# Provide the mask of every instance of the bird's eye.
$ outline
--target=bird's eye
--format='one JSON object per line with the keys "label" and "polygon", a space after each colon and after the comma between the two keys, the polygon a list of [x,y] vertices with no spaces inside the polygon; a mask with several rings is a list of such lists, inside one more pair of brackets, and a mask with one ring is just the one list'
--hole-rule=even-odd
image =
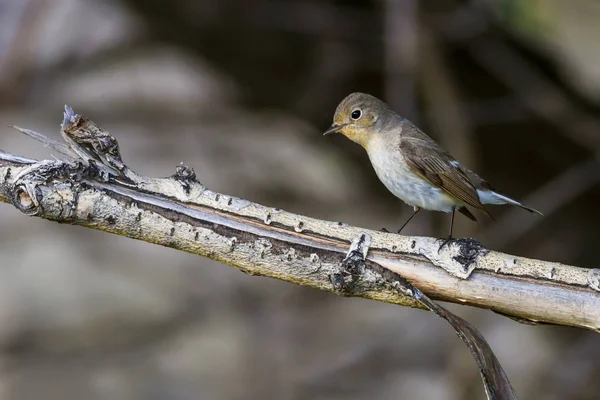
{"label": "bird's eye", "polygon": [[361,118],[362,113],[360,109],[357,109],[353,111],[352,110],[351,117],[353,120],[357,120]]}

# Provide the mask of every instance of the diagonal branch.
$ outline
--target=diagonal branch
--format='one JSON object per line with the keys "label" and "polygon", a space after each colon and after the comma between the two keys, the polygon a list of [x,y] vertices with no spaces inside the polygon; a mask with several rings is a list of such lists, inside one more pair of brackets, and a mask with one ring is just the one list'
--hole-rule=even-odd
{"label": "diagonal branch", "polygon": [[123,163],[116,140],[88,119],[76,114],[67,106],[61,132],[68,146],[51,140],[41,134],[21,128],[17,129],[59,152],[70,154],[75,161],[48,160],[38,161],[16,156],[0,151],[0,200],[11,203],[25,214],[67,223],[81,225],[174,248],[215,259],[253,275],[263,275],[348,296],[356,296],[430,310],[448,321],[467,345],[478,364],[488,398],[507,399],[516,398],[503,370],[485,340],[470,324],[444,309],[431,299],[449,301],[490,309],[523,321],[567,325],[600,331],[600,271],[513,256],[488,250],[472,238],[456,240],[440,251],[438,238],[410,237],[361,229],[338,222],[325,221],[303,216],[211,191],[198,181],[193,170],[181,164],[172,177],[158,178],[139,176]]}
{"label": "diagonal branch", "polygon": [[[367,260],[406,278],[431,298],[489,309],[511,316],[535,322],[574,326],[600,331],[600,288],[598,283],[599,269],[588,269],[514,256],[488,250],[472,239],[460,239],[438,252],[439,240],[427,237],[411,237],[361,229],[341,223],[314,219],[211,191],[197,181],[193,170],[181,165],[171,178],[151,178],[137,175],[121,162],[116,139],[67,107],[62,135],[83,144],[76,153],[85,158],[78,161],[36,161],[0,152],[0,200],[13,203],[25,213],[59,221],[82,225],[179,249],[219,260],[252,274],[269,276],[326,290],[336,291],[329,278],[354,238],[364,231],[372,238]],[[358,286],[348,294],[421,308],[413,299],[387,287],[383,282],[374,280]],[[38,133],[18,128],[25,133],[56,148],[56,142]],[[89,140],[95,131],[99,138],[96,145]]]}
{"label": "diagonal branch", "polygon": [[[122,178],[109,177],[95,162],[34,161],[2,152],[0,156],[0,200],[13,203],[23,212],[49,219],[86,226],[175,248],[216,259],[252,274],[269,276],[326,290],[335,291],[328,278],[354,238],[363,231],[368,233],[372,239],[367,259],[406,278],[434,299],[491,309],[504,314],[537,322],[575,326],[600,331],[600,288],[597,280],[600,270],[580,268],[556,263],[523,258],[487,250],[474,240],[460,239],[438,253],[439,240],[427,237],[411,237],[375,231],[367,231],[343,223],[318,220],[211,191],[196,181],[192,171],[182,166],[174,177],[164,178],[141,177],[128,170]],[[417,302],[374,281],[359,287],[350,294],[415,307]]]}

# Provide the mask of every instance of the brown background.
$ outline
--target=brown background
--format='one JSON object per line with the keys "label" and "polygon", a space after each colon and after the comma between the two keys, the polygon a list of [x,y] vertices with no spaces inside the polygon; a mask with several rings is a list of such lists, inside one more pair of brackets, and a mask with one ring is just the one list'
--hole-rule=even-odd
{"label": "brown background", "polygon": [[[411,209],[388,193],[376,177],[363,150],[340,136],[322,138],[338,102],[351,91],[364,91],[383,98],[501,190],[547,213],[543,219],[519,210],[491,209],[498,221],[471,222],[459,216],[456,234],[476,237],[492,249],[587,267],[597,267],[600,163],[592,157],[600,148],[600,50],[600,8],[594,0],[451,1],[316,1],[0,0],[0,148],[20,155],[48,157],[50,153],[6,126],[13,123],[59,137],[58,128],[65,102],[117,136],[126,162],[141,174],[167,176],[181,160],[194,167],[201,181],[212,189],[295,212],[375,229],[397,229]],[[484,395],[475,364],[466,348],[444,322],[425,312],[364,300],[344,298],[268,279],[248,277],[229,267],[181,252],[81,228],[27,218],[6,204],[0,210],[0,399],[481,399]],[[450,305],[451,309],[477,326],[493,347],[521,399],[594,399],[600,391],[600,340],[597,334],[569,328],[521,325],[491,312]],[[421,213],[404,233],[441,236],[446,232],[447,215]]]}

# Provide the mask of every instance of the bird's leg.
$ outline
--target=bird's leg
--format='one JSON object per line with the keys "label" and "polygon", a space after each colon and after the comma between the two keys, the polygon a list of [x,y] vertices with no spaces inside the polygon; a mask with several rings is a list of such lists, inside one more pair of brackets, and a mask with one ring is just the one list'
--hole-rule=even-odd
{"label": "bird's leg", "polygon": [[456,208],[454,207],[453,206],[452,210],[450,226],[449,230],[448,239],[452,239],[453,230],[453,226],[455,215]]}
{"label": "bird's leg", "polygon": [[453,207],[452,210],[450,226],[449,232],[448,236],[439,248],[438,251],[439,254],[439,251],[451,241],[453,240],[452,234],[453,232],[453,226],[455,214],[455,207]]}
{"label": "bird's leg", "polygon": [[419,207],[415,206],[414,207],[414,211],[413,213],[408,219],[397,232],[399,234],[404,228],[411,220],[421,209]]}

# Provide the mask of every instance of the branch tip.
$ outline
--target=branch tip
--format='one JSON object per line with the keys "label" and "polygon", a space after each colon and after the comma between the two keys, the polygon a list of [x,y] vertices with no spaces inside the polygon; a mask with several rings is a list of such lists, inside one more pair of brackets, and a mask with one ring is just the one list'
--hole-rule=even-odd
{"label": "branch tip", "polygon": [[65,109],[63,117],[63,121],[61,125],[61,129],[64,131],[65,130],[72,124],[76,122],[79,117],[79,115],[74,112],[72,108],[69,105],[65,105]]}

